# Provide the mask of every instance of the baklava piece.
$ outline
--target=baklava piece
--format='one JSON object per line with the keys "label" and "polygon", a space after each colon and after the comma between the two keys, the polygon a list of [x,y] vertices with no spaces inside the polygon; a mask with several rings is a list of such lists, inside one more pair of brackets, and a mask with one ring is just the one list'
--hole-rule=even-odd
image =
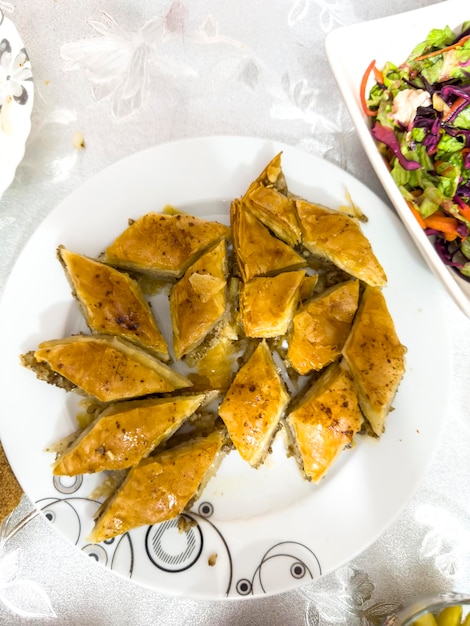
{"label": "baklava piece", "polygon": [[252,185],[256,186],[256,185],[261,184],[266,187],[270,187],[274,188],[281,193],[288,196],[288,190],[286,180],[282,168],[281,159],[282,161],[282,151],[275,155],[253,182]]}
{"label": "baklava piece", "polygon": [[344,358],[348,364],[357,387],[360,406],[375,435],[380,436],[385,428],[385,419],[391,409],[392,403],[405,371],[405,361],[406,347],[400,342],[384,296],[380,288],[366,287],[350,333],[342,351]]}
{"label": "baklava piece", "polygon": [[306,266],[306,260],[287,244],[276,237],[254,216],[240,200],[234,200],[231,205],[231,214],[232,236],[235,254],[242,279],[245,283],[257,276],[265,276],[274,275],[282,271],[299,269]]}
{"label": "baklava piece", "polygon": [[281,152],[271,160],[271,161],[255,181],[249,187],[243,197],[243,201],[253,214],[257,218],[270,230],[292,247],[300,243],[301,239],[301,232],[293,199],[287,194],[287,187],[281,165]]}
{"label": "baklava piece", "polygon": [[289,336],[287,355],[290,365],[301,375],[305,375],[312,371],[319,371],[324,367],[333,362],[339,356],[351,329],[359,298],[359,281],[351,280],[332,287],[302,304],[298,312],[294,315]]}
{"label": "baklava piece", "polygon": [[133,342],[148,350],[164,361],[169,361],[168,346],[161,333],[149,304],[146,300],[138,283],[125,273],[105,264],[83,255],[77,254],[60,245],[57,253],[71,287],[73,296],[77,299],[88,326],[93,332],[118,336]]}
{"label": "baklava piece", "polygon": [[227,274],[228,270],[226,246],[225,240],[221,242],[204,254],[188,269],[183,277],[172,287],[170,295],[170,310],[173,332],[173,346],[176,359],[180,359],[199,346],[226,314],[228,305],[227,288]]}
{"label": "baklava piece", "polygon": [[248,337],[267,338],[281,336],[286,334],[299,300],[299,295],[302,282],[305,276],[304,269],[292,272],[285,272],[273,277],[259,277],[241,285],[239,305],[241,321],[245,335]]}
{"label": "baklava piece", "polygon": [[44,341],[33,354],[23,355],[22,361],[25,366],[39,373],[42,379],[44,364],[58,376],[48,381],[61,386],[60,377],[70,382],[75,390],[105,402],[134,398],[150,394],[169,392],[182,388],[191,386],[191,382],[179,373],[135,345],[120,338],[103,335],[74,335],[63,339]]}
{"label": "baklava piece", "polygon": [[307,479],[316,482],[322,478],[343,450],[352,444],[355,435],[361,428],[363,418],[359,407],[355,385],[349,372],[336,361],[316,380],[296,408],[286,418],[288,434],[301,470]]}
{"label": "baklava piece", "polygon": [[205,251],[219,241],[228,239],[230,235],[229,227],[218,222],[208,221],[186,214],[174,214],[170,215],[151,212],[132,222],[129,226],[106,250],[102,259],[106,263],[117,267],[149,274],[157,278],[174,279],[181,277],[189,266]]}
{"label": "baklava piece", "polygon": [[238,371],[219,408],[219,414],[226,426],[231,440],[241,457],[254,467],[259,466],[264,460],[268,452],[282,416],[289,400],[289,396],[275,365],[270,351],[266,341],[262,340],[247,361]]}
{"label": "baklava piece", "polygon": [[363,233],[358,222],[344,213],[302,200],[296,200],[295,204],[302,230],[303,246],[313,254],[329,260],[338,267],[352,276],[372,286],[383,287],[387,281],[386,274],[377,259],[368,240]]}
{"label": "baklava piece", "polygon": [[108,540],[139,526],[156,524],[176,517],[194,501],[216,471],[227,449],[226,431],[220,429],[207,436],[194,439],[144,459],[136,467],[132,468],[114,494],[109,497],[100,508],[89,540],[97,543]]}
{"label": "baklava piece", "polygon": [[162,398],[152,398],[119,402],[106,407],[90,425],[80,433],[73,443],[61,454],[53,465],[53,474],[58,475],[73,476],[81,474],[98,472],[106,470],[121,470],[136,465],[160,444],[168,440],[173,433],[197,410],[206,398],[205,394]]}

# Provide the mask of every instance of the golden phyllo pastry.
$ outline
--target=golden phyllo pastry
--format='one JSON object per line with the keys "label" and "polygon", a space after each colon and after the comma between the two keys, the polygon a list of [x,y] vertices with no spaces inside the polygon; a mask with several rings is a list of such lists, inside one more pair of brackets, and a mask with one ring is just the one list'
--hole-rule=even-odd
{"label": "golden phyllo pastry", "polygon": [[356,220],[341,212],[301,200],[297,200],[295,204],[302,230],[303,244],[307,250],[314,254],[327,259],[344,271],[370,285],[381,287],[385,286],[387,280],[385,272],[375,256],[369,241],[362,232],[359,224]]}
{"label": "golden phyllo pastry", "polygon": [[264,460],[278,427],[279,423],[289,399],[286,389],[273,361],[272,356],[266,341],[262,340],[248,360],[238,371],[219,408],[219,414],[226,426],[231,440],[242,458],[254,467],[259,466]]}
{"label": "golden phyllo pastry", "polygon": [[168,366],[135,345],[120,338],[102,335],[76,335],[61,339],[42,342],[33,354],[35,363],[24,363],[34,370],[36,364],[46,364],[51,370],[69,381],[81,391],[104,402],[126,399],[157,393],[171,392],[177,389],[191,386],[191,382]]}
{"label": "golden phyllo pastry", "polygon": [[300,375],[305,375],[313,370],[318,371],[338,358],[349,334],[358,305],[359,293],[359,281],[351,280],[332,287],[302,304],[298,312],[294,315],[289,337],[287,356],[290,364]]}
{"label": "golden phyllo pastry", "polygon": [[399,339],[382,291],[377,288],[367,287],[362,297],[360,306],[349,336],[343,348],[343,355],[348,364],[356,384],[361,408],[373,431],[378,437],[385,429],[385,419],[390,410],[399,385],[405,372],[405,360],[406,348]]}
{"label": "golden phyllo pastry", "polygon": [[299,301],[303,302],[313,297],[315,293],[315,289],[318,283],[319,276],[317,273],[312,275],[306,275],[303,280],[301,284],[299,296]]}
{"label": "golden phyllo pastry", "polygon": [[106,407],[97,417],[58,458],[53,466],[53,474],[71,476],[108,470],[119,470],[128,468],[137,464],[157,446],[168,439],[200,406],[206,397],[206,393],[197,395],[179,396],[164,398],[152,398],[119,402]]}
{"label": "golden phyllo pastry", "polygon": [[[357,433],[379,436],[405,370],[405,348],[399,340],[383,294],[387,278],[359,224],[357,207],[335,210],[306,201],[289,191],[278,153],[230,206],[230,226],[167,209],[162,213],[150,212],[132,221],[97,260],[59,246],[56,252],[91,334],[79,334],[44,342],[19,358],[41,380],[84,395],[86,411],[76,415],[82,428],[49,448],[56,455],[52,470],[55,476],[74,476],[99,472],[109,473],[91,496],[106,498],[98,511],[90,538],[94,542],[106,541],[135,528],[170,521],[192,506],[229,449],[254,469],[266,460],[280,427],[286,428],[288,457],[294,456],[305,479],[316,482],[323,478],[345,448],[352,447]],[[170,305],[154,312],[144,294],[157,292]],[[173,341],[159,331],[159,320],[169,322]]]}
{"label": "golden phyllo pastry", "polygon": [[343,348],[343,356],[348,364],[356,384],[361,408],[376,435],[380,436],[385,428],[385,419],[391,408],[393,400],[405,371],[405,359],[406,349],[399,339],[382,290],[372,287],[366,287],[350,334]]}
{"label": "golden phyllo pastry", "polygon": [[282,158],[282,152],[275,155],[253,182],[252,185],[261,184],[266,187],[272,187],[284,194],[287,195],[287,183],[282,168],[281,160]]}
{"label": "golden phyllo pastry", "polygon": [[251,210],[253,214],[280,238],[291,246],[298,244],[301,239],[301,232],[293,199],[289,196],[285,177],[282,168],[281,161],[282,151],[271,160],[256,179],[249,186],[243,197],[243,201]]}
{"label": "golden phyllo pastry", "polygon": [[253,214],[259,220],[278,237],[293,247],[301,242],[301,230],[297,219],[297,215],[293,199],[285,195],[272,186],[267,187],[258,183],[253,183],[248,190],[243,198],[245,204]]}
{"label": "golden phyllo pastry", "polygon": [[280,336],[286,333],[299,300],[299,293],[305,274],[304,269],[292,272],[285,272],[273,277],[259,277],[241,285],[239,302],[241,322],[246,336],[264,338]]}
{"label": "golden phyllo pastry", "polygon": [[169,359],[167,343],[161,333],[151,309],[143,294],[139,284],[125,273],[95,260],[68,250],[61,245],[58,249],[58,257],[64,269],[72,288],[72,292],[79,304],[87,323],[91,330],[98,333],[116,335],[136,343],[147,349],[165,362]]}
{"label": "golden phyllo pastry", "polygon": [[238,340],[238,336],[234,327],[230,323],[226,323],[217,334],[216,341],[210,342],[210,346],[204,348],[202,356],[195,353],[197,373],[201,380],[213,390],[224,391],[229,387],[233,376],[233,368],[239,351]]}
{"label": "golden phyllo pastry", "polygon": [[226,244],[224,240],[204,254],[187,270],[185,274],[172,288],[170,295],[170,310],[173,332],[173,343],[175,358],[179,359],[193,350],[200,344],[222,319],[227,310],[228,301],[227,294],[227,261]]}
{"label": "golden phyllo pastry", "polygon": [[225,452],[226,442],[226,431],[215,431],[206,437],[200,437],[149,457],[130,470],[119,488],[100,508],[90,540],[97,543],[106,540],[140,526],[160,523],[173,518],[180,514],[198,495],[217,468]]}
{"label": "golden phyllo pastry", "polygon": [[350,446],[356,433],[361,429],[362,417],[358,402],[355,386],[350,373],[336,362],[330,365],[308,391],[299,404],[286,418],[289,434],[298,463],[306,478],[315,482],[322,478],[345,447]]}
{"label": "golden phyllo pastry", "polygon": [[241,200],[234,200],[231,205],[231,214],[232,236],[236,258],[242,279],[245,283],[257,276],[267,276],[276,274],[282,271],[298,269],[306,266],[306,260],[288,245],[270,233],[267,227],[262,224],[247,208]]}
{"label": "golden phyllo pastry", "polygon": [[231,230],[226,226],[216,222],[208,221],[186,214],[174,214],[170,215],[150,212],[132,222],[126,230],[106,249],[103,260],[111,265],[140,272],[145,272],[157,277],[168,278],[179,278],[199,255],[222,239],[228,239]]}

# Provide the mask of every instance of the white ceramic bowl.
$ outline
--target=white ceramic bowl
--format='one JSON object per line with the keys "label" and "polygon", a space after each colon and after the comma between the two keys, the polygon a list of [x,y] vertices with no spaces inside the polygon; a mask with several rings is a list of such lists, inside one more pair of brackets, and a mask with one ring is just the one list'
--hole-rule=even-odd
{"label": "white ceramic bowl", "polygon": [[370,120],[363,113],[359,97],[361,80],[368,65],[375,59],[377,67],[382,67],[387,60],[399,64],[404,61],[415,46],[425,39],[431,28],[442,28],[447,25],[454,29],[458,28],[462,22],[470,19],[470,6],[467,0],[448,0],[419,9],[370,21],[342,27],[332,31],[327,35],[325,43],[327,56],[333,72],[366,153],[377,175],[402,221],[431,270],[435,273],[462,311],[470,318],[470,284],[442,262],[432,243],[421,229],[393,180],[370,132]]}

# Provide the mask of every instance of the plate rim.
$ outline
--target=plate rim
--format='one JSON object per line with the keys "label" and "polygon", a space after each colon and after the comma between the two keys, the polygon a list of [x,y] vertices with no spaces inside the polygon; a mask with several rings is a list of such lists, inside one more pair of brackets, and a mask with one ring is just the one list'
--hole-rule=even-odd
{"label": "plate rim", "polygon": [[[71,200],[82,193],[84,188],[91,186],[101,179],[104,173],[119,167],[133,159],[139,160],[145,154],[151,155],[155,150],[164,150],[169,146],[183,148],[189,145],[203,145],[208,142],[212,145],[229,142],[233,142],[245,146],[255,146],[266,149],[267,144],[272,148],[283,147],[287,152],[293,151],[303,158],[324,163],[327,168],[339,175],[343,176],[348,180],[355,181],[359,188],[367,191],[371,198],[377,199],[390,214],[391,219],[395,220],[400,229],[398,220],[387,206],[368,188],[351,174],[332,163],[326,161],[315,155],[310,154],[297,147],[274,140],[265,140],[258,137],[220,136],[185,139],[158,145],[135,153],[105,168],[86,181],[61,201],[41,223],[33,233],[21,252],[6,282],[0,303],[0,320],[3,314],[4,299],[9,292],[15,273],[15,269],[20,259],[28,248],[31,240],[41,228],[49,219],[53,219]],[[354,555],[349,554],[344,562],[348,561],[371,545],[385,530],[399,514],[413,494],[409,493],[407,498],[389,519],[385,525],[378,529],[374,536],[367,544],[357,548]],[[205,594],[195,594],[195,597],[209,597],[213,599],[220,596],[205,596]],[[5,450],[8,458],[10,458],[10,449],[6,445]],[[426,468],[431,462],[433,454],[427,458]],[[288,589],[277,589],[273,593],[279,593]],[[434,443],[434,450],[437,446],[438,437],[436,437]],[[413,492],[418,488],[421,481],[418,481]],[[0,418],[0,437],[2,430],[2,422]],[[167,593],[173,593],[166,589],[161,589]],[[15,461],[11,458],[13,467],[15,466]],[[443,425],[443,419],[441,419],[441,428]],[[449,367],[449,381],[451,375]],[[447,406],[443,410],[447,413]],[[254,176],[258,172],[252,172]],[[421,478],[425,475],[423,471]],[[176,589],[174,593],[179,593]],[[451,399],[447,398],[447,402]]]}

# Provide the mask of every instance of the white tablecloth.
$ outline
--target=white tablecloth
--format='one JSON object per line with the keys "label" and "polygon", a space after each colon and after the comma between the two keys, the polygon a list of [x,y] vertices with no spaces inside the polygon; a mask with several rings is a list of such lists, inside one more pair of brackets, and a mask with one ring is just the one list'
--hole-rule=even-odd
{"label": "white tablecloth", "polygon": [[[0,289],[4,284],[25,242],[49,211],[90,176],[125,156],[154,145],[181,138],[215,135],[245,135],[280,140],[322,157],[346,169],[388,202],[357,138],[327,62],[324,49],[324,37],[332,28],[432,4],[427,0],[240,0],[236,2],[201,1],[123,0],[19,0],[13,5],[1,2],[6,16],[14,21],[26,47],[33,67],[35,97],[31,133],[15,179],[0,201]],[[103,624],[220,625],[376,625],[391,607],[415,595],[439,590],[470,590],[470,434],[469,427],[470,323],[444,292],[442,296],[450,331],[454,364],[450,408],[437,454],[417,493],[380,539],[349,564],[301,589],[273,597],[215,602],[169,597],[122,579],[80,554],[42,518],[36,518],[0,547],[0,624],[30,624],[99,625]],[[29,512],[31,505],[26,495],[13,517],[17,521]],[[12,584],[16,583],[16,611],[4,601]],[[85,148],[75,147],[74,138],[83,137]],[[434,381],[423,380],[420,394]]]}

